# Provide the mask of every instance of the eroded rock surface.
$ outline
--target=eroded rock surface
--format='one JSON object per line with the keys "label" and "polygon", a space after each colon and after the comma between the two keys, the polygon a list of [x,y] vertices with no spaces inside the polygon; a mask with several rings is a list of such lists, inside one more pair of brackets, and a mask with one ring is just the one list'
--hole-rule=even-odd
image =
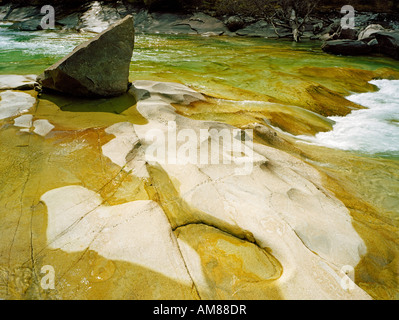
{"label": "eroded rock surface", "polygon": [[[13,124],[0,130],[0,137],[8,154],[1,166],[0,178],[7,179],[1,200],[8,209],[3,218],[0,270],[3,280],[1,298],[110,299],[366,299],[371,298],[355,284],[352,290],[345,290],[341,285],[343,266],[355,266],[367,250],[363,241],[353,228],[348,209],[323,186],[319,172],[304,162],[282,151],[254,142],[252,134],[221,122],[194,120],[178,114],[174,105],[190,109],[195,102],[205,103],[209,98],[181,84],[146,81],[135,81],[129,93],[139,101],[119,114],[91,113],[90,121],[84,121],[85,113],[60,111],[57,99],[44,95],[38,100],[27,92],[37,105],[33,110],[26,102],[22,115],[13,113],[3,120]],[[199,156],[204,146],[219,138],[218,133],[224,130],[231,135],[233,142],[220,149],[211,149],[203,155],[213,156],[234,155],[230,163],[197,162],[188,156],[185,163],[170,163],[159,153],[151,153],[152,159],[147,158],[150,148],[154,146],[154,131],[159,137],[164,133],[166,145],[171,144],[170,124],[175,124],[176,132],[194,133],[198,139],[177,139],[176,150],[197,150]],[[46,264],[55,268],[55,290],[44,290],[40,284],[40,277],[35,277]],[[48,121],[54,128],[44,136],[19,129],[34,125],[34,119]],[[241,146],[253,146],[252,151],[244,148],[244,155],[233,148],[234,142]],[[11,179],[8,168],[18,166],[20,174]],[[0,103],[8,103],[14,98],[9,94]],[[169,159],[172,151],[166,149],[164,155]],[[201,136],[201,130],[210,134]]]}

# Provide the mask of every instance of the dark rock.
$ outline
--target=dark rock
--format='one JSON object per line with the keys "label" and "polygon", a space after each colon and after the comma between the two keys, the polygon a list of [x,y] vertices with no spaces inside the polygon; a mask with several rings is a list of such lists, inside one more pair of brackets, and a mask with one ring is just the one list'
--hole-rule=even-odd
{"label": "dark rock", "polygon": [[73,95],[85,97],[107,97],[120,95],[126,92],[129,87],[129,68],[134,46],[134,22],[132,16],[128,16],[92,39],[75,48],[73,52],[52,66],[47,69],[39,76],[37,80],[44,90],[49,89]]}
{"label": "dark rock", "polygon": [[17,22],[10,26],[11,29],[23,31],[33,31],[40,30],[42,29],[41,24],[41,18],[33,18],[28,20]]}
{"label": "dark rock", "polygon": [[80,14],[78,13],[73,13],[71,14],[66,16],[60,19],[57,19],[57,23],[61,25],[63,28],[64,29],[77,29],[79,24],[80,18]]}
{"label": "dark rock", "polygon": [[389,56],[395,59],[399,59],[399,31],[394,31],[392,32],[381,32],[375,33],[375,37],[378,42],[378,46],[381,53]]}
{"label": "dark rock", "polygon": [[380,50],[378,42],[376,39],[373,39],[366,43],[368,44],[368,45],[371,49],[372,53],[380,53]]}
{"label": "dark rock", "polygon": [[313,24],[313,30],[312,30],[314,34],[316,34],[320,33],[324,26],[323,22],[321,21],[316,22],[318,23]]}
{"label": "dark rock", "polygon": [[11,8],[7,14],[7,15],[3,17],[4,20],[16,22],[23,21],[33,17],[38,16],[42,17],[43,15],[40,14],[40,7],[32,6],[27,6],[25,7]]}
{"label": "dark rock", "polygon": [[371,53],[371,48],[367,44],[362,41],[356,40],[333,40],[331,41],[326,41],[322,46],[322,50],[328,53],[339,55],[350,55],[354,56],[359,55],[363,55]]}
{"label": "dark rock", "polygon": [[347,29],[341,29],[339,33],[338,39],[342,39],[357,40],[358,36],[358,31],[355,29],[349,28],[345,28]]}

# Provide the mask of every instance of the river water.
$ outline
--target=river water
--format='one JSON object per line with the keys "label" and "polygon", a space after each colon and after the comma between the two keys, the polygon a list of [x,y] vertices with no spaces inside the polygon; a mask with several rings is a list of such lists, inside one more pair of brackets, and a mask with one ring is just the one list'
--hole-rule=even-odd
{"label": "river water", "polygon": [[[399,156],[399,81],[391,80],[376,80],[369,82],[378,88],[378,92],[354,92],[349,87],[345,95],[345,76],[341,79],[334,79],[342,82],[338,86],[330,79],[329,83],[325,83],[323,72],[329,73],[331,68],[352,68],[372,71],[381,68],[390,68],[399,71],[399,63],[391,59],[376,57],[338,57],[327,55],[321,52],[319,43],[309,42],[298,44],[281,41],[268,41],[264,39],[230,38],[224,37],[212,38],[188,36],[174,36],[138,35],[131,70],[131,79],[156,79],[170,81],[178,81],[191,86],[205,93],[243,101],[259,99],[258,94],[266,95],[282,100],[288,105],[297,105],[295,95],[285,87],[301,85],[307,81],[317,82],[337,90],[350,100],[369,109],[356,111],[345,117],[330,116],[330,119],[336,122],[332,131],[319,133],[314,137],[302,137],[305,141],[333,148],[390,156]],[[46,32],[25,32],[8,30],[7,25],[1,25],[0,30],[0,74],[39,74],[42,70],[70,52],[76,46],[91,36],[90,34]],[[318,74],[309,79],[309,75],[302,75],[305,68],[314,68]],[[235,88],[247,91],[248,96],[237,97]]]}
{"label": "river water", "polygon": [[[172,35],[137,35],[130,73],[130,80],[154,80],[180,82],[193,88],[210,97],[213,103],[179,111],[195,119],[221,121],[240,126],[253,122],[261,122],[274,128],[285,138],[302,151],[305,161],[317,167],[345,186],[349,182],[358,197],[372,206],[378,217],[361,215],[362,222],[356,226],[369,247],[370,254],[357,271],[366,284],[373,277],[387,283],[397,280],[399,216],[399,79],[399,61],[384,57],[340,57],[323,53],[318,42],[295,43],[257,38],[184,36]],[[0,74],[38,74],[74,49],[74,47],[93,36],[92,34],[44,31],[32,32],[11,31],[5,23],[0,28]],[[380,286],[373,282],[367,289],[376,297],[399,297],[397,285]],[[369,212],[365,208],[351,202],[351,196],[341,194],[340,198],[355,211]],[[366,235],[361,225],[369,222],[370,230],[381,233],[381,240],[375,241],[375,234]],[[380,269],[386,267],[392,273],[380,275]],[[85,123],[91,120],[91,113],[87,112],[87,119],[78,118]],[[370,262],[373,256],[380,257]]]}

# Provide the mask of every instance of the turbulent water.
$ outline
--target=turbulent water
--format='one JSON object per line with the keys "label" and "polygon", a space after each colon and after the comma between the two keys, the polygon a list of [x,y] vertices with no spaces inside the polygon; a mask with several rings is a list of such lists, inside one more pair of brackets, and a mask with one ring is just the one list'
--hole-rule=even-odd
{"label": "turbulent water", "polygon": [[315,137],[302,137],[304,140],[332,148],[362,152],[362,153],[397,156],[399,155],[399,80],[374,80],[369,82],[378,87],[378,91],[372,92],[354,94],[347,97],[347,99],[368,108],[360,110],[356,110],[344,117],[330,117],[335,123],[332,131],[318,133]]}

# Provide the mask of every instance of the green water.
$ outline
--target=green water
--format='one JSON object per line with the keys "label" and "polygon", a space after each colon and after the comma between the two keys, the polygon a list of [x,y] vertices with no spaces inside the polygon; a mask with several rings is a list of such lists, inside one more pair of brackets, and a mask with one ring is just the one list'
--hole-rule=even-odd
{"label": "green water", "polygon": [[[265,94],[272,93],[270,84],[274,81],[291,80],[291,82],[301,75],[300,70],[304,67],[329,68],[337,67],[367,70],[375,70],[379,68],[390,68],[399,70],[399,66],[397,61],[383,57],[339,57],[327,55],[321,51],[319,42],[312,41],[297,43],[286,41],[267,40],[260,38],[218,37],[156,35],[137,35],[135,47],[131,68],[131,80],[140,79],[159,78],[177,81],[213,92],[215,85],[233,87]],[[43,31],[33,32],[10,31],[4,24],[0,29],[0,74],[39,74],[47,67],[68,53],[72,51],[75,46],[90,38],[93,34],[65,33],[59,33]]]}

